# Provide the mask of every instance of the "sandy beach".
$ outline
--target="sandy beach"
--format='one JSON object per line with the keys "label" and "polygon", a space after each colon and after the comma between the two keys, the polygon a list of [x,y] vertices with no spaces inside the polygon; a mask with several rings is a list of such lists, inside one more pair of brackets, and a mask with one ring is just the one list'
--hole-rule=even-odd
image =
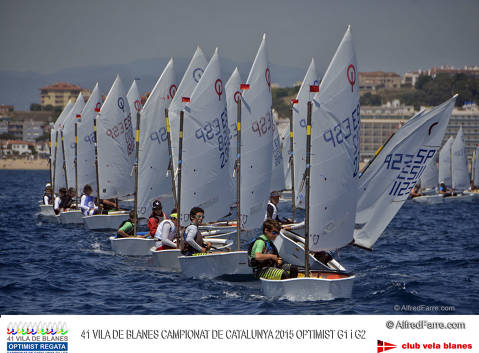
{"label": "sandy beach", "polygon": [[48,159],[37,159],[33,160],[25,159],[0,159],[0,169],[13,170],[48,170],[49,166]]}

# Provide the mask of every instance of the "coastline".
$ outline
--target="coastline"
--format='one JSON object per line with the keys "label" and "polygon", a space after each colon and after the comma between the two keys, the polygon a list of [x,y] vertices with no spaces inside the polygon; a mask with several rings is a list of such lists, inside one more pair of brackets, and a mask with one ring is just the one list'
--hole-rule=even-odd
{"label": "coastline", "polygon": [[28,159],[0,159],[0,170],[49,170],[49,159],[36,159],[32,160]]}

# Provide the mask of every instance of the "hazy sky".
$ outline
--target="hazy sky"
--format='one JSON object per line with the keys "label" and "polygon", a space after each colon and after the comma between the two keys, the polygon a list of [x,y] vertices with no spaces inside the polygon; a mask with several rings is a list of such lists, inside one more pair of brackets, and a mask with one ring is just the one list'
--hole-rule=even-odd
{"label": "hazy sky", "polygon": [[209,57],[217,45],[222,56],[241,62],[251,62],[256,52],[263,32],[268,34],[270,61],[276,64],[305,68],[314,55],[320,68],[327,66],[348,25],[351,24],[359,65],[361,71],[382,70],[399,72],[447,64],[458,66],[479,64],[479,0],[329,0],[156,0],[138,0],[132,1],[110,0],[0,0],[0,42],[2,46],[0,57],[0,70],[31,71],[47,73],[70,67],[129,63],[139,59],[166,57],[190,57],[196,45],[200,45]]}

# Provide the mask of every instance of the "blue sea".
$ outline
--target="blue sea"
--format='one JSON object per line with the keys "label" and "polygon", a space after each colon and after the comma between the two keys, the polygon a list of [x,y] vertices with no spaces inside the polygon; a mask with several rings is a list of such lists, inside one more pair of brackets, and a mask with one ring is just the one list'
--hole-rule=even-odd
{"label": "blue sea", "polygon": [[[180,274],[162,273],[153,267],[149,258],[116,256],[111,250],[107,233],[89,231],[82,226],[68,226],[44,222],[38,218],[38,202],[43,194],[43,188],[49,177],[48,171],[0,171],[0,314],[395,314],[479,314],[479,202],[454,202],[436,205],[423,205],[407,201],[376,244],[373,253],[352,247],[344,248],[339,254],[339,261],[357,276],[351,299],[294,303],[287,300],[270,299],[263,296],[259,284],[210,280],[188,279]],[[291,210],[287,203],[281,203],[280,208],[286,216]]]}

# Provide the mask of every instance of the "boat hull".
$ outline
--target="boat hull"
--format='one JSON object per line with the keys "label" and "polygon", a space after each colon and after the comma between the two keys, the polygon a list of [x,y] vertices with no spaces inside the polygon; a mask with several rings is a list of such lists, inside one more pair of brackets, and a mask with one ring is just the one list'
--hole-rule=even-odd
{"label": "boat hull", "polygon": [[62,212],[60,213],[59,218],[61,224],[83,224],[83,217],[84,217],[80,210],[69,210],[71,211]]}
{"label": "boat hull", "polygon": [[306,301],[329,300],[340,298],[351,298],[355,275],[349,275],[342,278],[299,278],[280,280],[274,280],[260,279],[262,290],[265,296],[275,298],[287,299],[293,301]]}
{"label": "boat hull", "polygon": [[43,216],[56,216],[52,205],[42,205],[44,204],[40,205],[40,215]]}
{"label": "boat hull", "polygon": [[428,195],[420,196],[412,198],[412,201],[419,203],[432,204],[434,204],[443,203],[445,198],[440,194],[436,194],[434,195]]}
{"label": "boat hull", "polygon": [[165,250],[161,250],[157,251],[155,246],[149,251],[151,251],[153,266],[158,267],[162,270],[172,272],[181,272],[181,269],[178,257],[181,256],[181,251],[178,249]]}
{"label": "boat hull", "polygon": [[117,230],[122,222],[128,220],[129,216],[127,212],[123,212],[119,213],[104,215],[98,215],[86,216],[82,218],[85,225],[88,229],[93,230]]}
{"label": "boat hull", "polygon": [[213,253],[207,255],[195,256],[180,256],[179,261],[182,273],[187,277],[202,278],[215,278],[223,276],[251,276],[252,280],[252,270],[248,265],[248,257],[246,251],[233,251],[235,252]]}
{"label": "boat hull", "polygon": [[131,256],[151,256],[151,249],[155,244],[155,239],[134,238],[136,237],[127,238],[123,238],[109,237],[110,241],[112,250],[118,255]]}
{"label": "boat hull", "polygon": [[473,193],[466,193],[462,194],[459,194],[455,196],[444,197],[444,202],[452,202],[459,201],[472,202],[477,196]]}

